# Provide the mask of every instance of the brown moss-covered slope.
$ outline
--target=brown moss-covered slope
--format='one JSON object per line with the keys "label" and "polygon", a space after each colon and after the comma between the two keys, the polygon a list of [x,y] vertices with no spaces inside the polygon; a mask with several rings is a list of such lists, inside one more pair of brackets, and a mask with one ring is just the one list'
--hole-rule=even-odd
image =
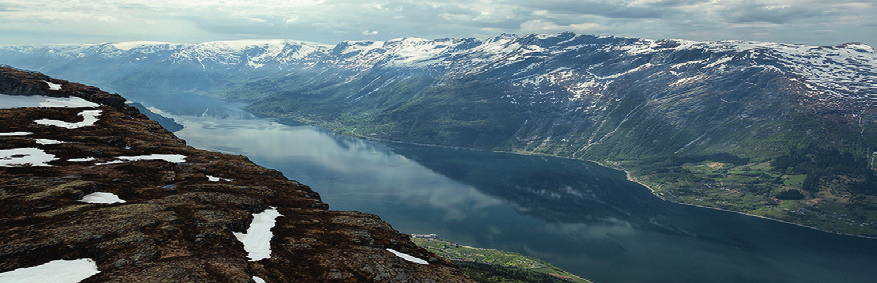
{"label": "brown moss-covered slope", "polygon": [[[100,104],[101,115],[95,125],[72,129],[34,123],[45,118],[73,122],[81,121],[83,108],[24,108],[0,109],[0,133],[26,132],[31,134],[0,135],[0,149],[37,148],[56,157],[48,166],[24,166],[0,167],[0,272],[39,265],[53,260],[90,258],[96,261],[100,272],[82,282],[251,282],[256,275],[268,282],[472,282],[453,264],[416,245],[377,216],[358,212],[330,211],[311,188],[286,178],[280,172],[255,165],[245,157],[195,149],[124,103],[125,99],[89,86],[49,78],[40,74],[0,67],[0,93],[10,95],[76,96]],[[280,214],[273,229],[270,258],[251,262],[243,245],[232,232],[246,232],[255,214],[263,211],[274,206]],[[143,156],[152,154],[176,154],[185,156],[185,161],[148,160],[102,164],[126,156]],[[108,192],[119,196],[126,203],[98,204],[81,202],[82,197],[93,192]],[[429,261],[426,265],[409,262],[386,250],[392,249]],[[45,81],[62,85],[61,90],[51,90]],[[39,138],[63,142],[55,144],[37,143]],[[223,178],[212,182],[207,176]]]}

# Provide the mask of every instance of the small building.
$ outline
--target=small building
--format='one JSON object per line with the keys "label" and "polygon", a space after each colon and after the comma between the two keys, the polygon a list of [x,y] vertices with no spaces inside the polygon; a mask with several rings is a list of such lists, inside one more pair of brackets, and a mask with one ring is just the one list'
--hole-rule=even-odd
{"label": "small building", "polygon": [[412,239],[413,238],[422,239],[437,239],[439,235],[435,234],[411,234]]}

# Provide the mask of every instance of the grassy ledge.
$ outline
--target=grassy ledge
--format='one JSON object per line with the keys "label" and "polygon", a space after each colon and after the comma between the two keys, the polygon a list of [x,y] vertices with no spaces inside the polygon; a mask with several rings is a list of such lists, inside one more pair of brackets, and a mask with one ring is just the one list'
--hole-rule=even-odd
{"label": "grassy ledge", "polygon": [[445,240],[436,238],[419,238],[415,237],[411,240],[418,245],[426,248],[438,255],[448,259],[459,265],[463,272],[478,282],[501,282],[505,283],[524,282],[570,282],[589,283],[590,281],[567,272],[539,259],[514,253],[491,249],[484,249],[465,246]]}

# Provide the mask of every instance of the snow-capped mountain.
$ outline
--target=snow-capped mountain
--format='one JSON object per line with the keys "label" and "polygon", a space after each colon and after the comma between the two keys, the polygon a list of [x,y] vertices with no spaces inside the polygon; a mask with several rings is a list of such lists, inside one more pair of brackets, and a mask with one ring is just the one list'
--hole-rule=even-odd
{"label": "snow-capped mountain", "polygon": [[[406,38],[384,41],[350,41],[332,45],[286,40],[232,41],[185,44],[139,42],[57,46],[0,46],[0,63],[100,86],[146,104],[156,100],[169,101],[166,107],[183,104],[187,94],[201,94],[247,104],[247,110],[259,115],[300,120],[354,136],[428,144],[550,155],[609,162],[626,169],[665,198],[773,217],[813,226],[834,225],[811,222],[819,215],[799,214],[777,208],[778,199],[796,198],[801,205],[865,219],[877,219],[871,210],[856,207],[872,207],[877,185],[877,54],[871,46],[855,43],[827,46],[737,41],[702,42],[672,39],[656,40],[564,33],[544,35],[506,35],[485,39],[438,39]],[[208,106],[194,114],[207,113]]]}
{"label": "snow-capped mountain", "polygon": [[872,47],[863,44],[851,43],[835,46],[813,46],[773,43],[736,41],[700,42],[681,40],[655,40],[563,34],[516,36],[508,35],[483,40],[473,39],[439,39],[405,38],[386,41],[359,41],[343,42],[335,46],[290,40],[219,41],[196,44],[180,44],[157,42],[132,42],[89,45],[39,46],[7,46],[0,49],[0,58],[4,64],[51,73],[65,69],[98,64],[137,65],[137,71],[120,72],[108,68],[109,74],[90,74],[109,78],[133,75],[146,70],[141,67],[200,69],[204,72],[228,72],[263,74],[267,77],[283,75],[283,71],[340,69],[354,71],[359,75],[374,69],[398,69],[428,71],[438,78],[463,78],[484,75],[504,80],[537,93],[544,87],[559,87],[566,97],[552,96],[555,101],[576,100],[591,94],[597,94],[616,80],[645,74],[649,77],[662,76],[671,88],[684,88],[702,83],[717,74],[737,71],[774,73],[799,82],[806,89],[806,94],[820,101],[845,102],[856,101],[859,109],[866,105],[873,106],[877,98],[877,55]]}
{"label": "snow-capped mountain", "polygon": [[[735,41],[700,42],[684,40],[658,40],[561,34],[519,36],[507,35],[486,39],[440,39],[404,38],[386,41],[350,41],[332,45],[286,40],[219,41],[196,44],[178,44],[158,42],[139,42],[54,46],[9,46],[0,48],[0,63],[102,85],[115,91],[147,86],[163,91],[189,91],[253,102],[269,97],[289,99],[291,94],[305,90],[335,104],[370,105],[369,115],[379,115],[392,106],[407,103],[426,90],[477,83],[490,89],[490,94],[478,94],[479,99],[512,111],[520,124],[509,126],[516,139],[530,143],[550,139],[586,139],[588,145],[607,139],[600,124],[629,96],[638,98],[628,111],[658,111],[648,116],[658,117],[678,129],[693,119],[703,119],[705,114],[696,111],[705,100],[725,105],[737,116],[753,119],[773,119],[787,114],[786,108],[765,111],[771,103],[797,104],[797,110],[839,114],[862,121],[874,121],[877,103],[877,54],[871,46],[853,43],[834,46],[812,46],[776,43]],[[281,110],[258,109],[274,115],[310,116],[315,120],[348,124],[327,113],[310,113],[286,107]],[[394,128],[367,134],[388,137]],[[679,151],[693,140],[673,142]],[[301,107],[323,108],[298,101]],[[585,136],[580,132],[582,127],[592,128]],[[538,145],[526,149],[541,151]],[[397,96],[400,90],[408,96]]]}

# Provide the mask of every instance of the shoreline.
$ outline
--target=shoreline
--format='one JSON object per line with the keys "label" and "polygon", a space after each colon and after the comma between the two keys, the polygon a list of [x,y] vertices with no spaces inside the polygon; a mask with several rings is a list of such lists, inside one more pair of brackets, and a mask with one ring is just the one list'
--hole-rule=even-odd
{"label": "shoreline", "polygon": [[664,201],[675,204],[684,205],[727,212],[774,221],[797,226],[814,230],[831,234],[848,236],[852,237],[869,239],[873,239],[877,240],[877,237],[851,234],[827,230],[779,219],[772,218],[759,215],[756,215],[744,212],[731,210],[727,209],[696,204],[680,202],[669,200],[660,195],[658,195],[656,191],[649,186],[641,182],[631,175],[630,171],[614,166],[610,167],[601,163],[597,163],[606,167],[625,172],[627,180],[638,184],[648,189],[655,196]]}
{"label": "shoreline", "polygon": [[[444,148],[460,150],[480,151],[530,156],[547,156],[564,159],[590,162],[603,167],[624,172],[627,180],[633,182],[642,186],[649,190],[651,194],[662,200],[670,203],[734,213],[742,215],[764,219],[797,226],[831,234],[860,238],[877,240],[877,236],[873,236],[857,235],[828,230],[802,224],[774,218],[721,208],[695,204],[673,201],[657,194],[657,192],[649,186],[641,182],[631,175],[630,171],[607,162],[601,162],[592,160],[572,158],[546,154],[515,152],[492,150],[485,150],[463,147],[438,145],[436,144],[427,144],[392,140],[358,135],[354,133],[348,134],[344,134],[333,129],[311,124],[308,122],[295,119],[292,119],[311,126],[318,127],[330,130],[336,135],[340,135],[374,141],[388,143],[394,143],[419,146]],[[275,122],[282,123],[277,117],[271,117]],[[289,118],[278,118],[281,119],[291,119]]]}

